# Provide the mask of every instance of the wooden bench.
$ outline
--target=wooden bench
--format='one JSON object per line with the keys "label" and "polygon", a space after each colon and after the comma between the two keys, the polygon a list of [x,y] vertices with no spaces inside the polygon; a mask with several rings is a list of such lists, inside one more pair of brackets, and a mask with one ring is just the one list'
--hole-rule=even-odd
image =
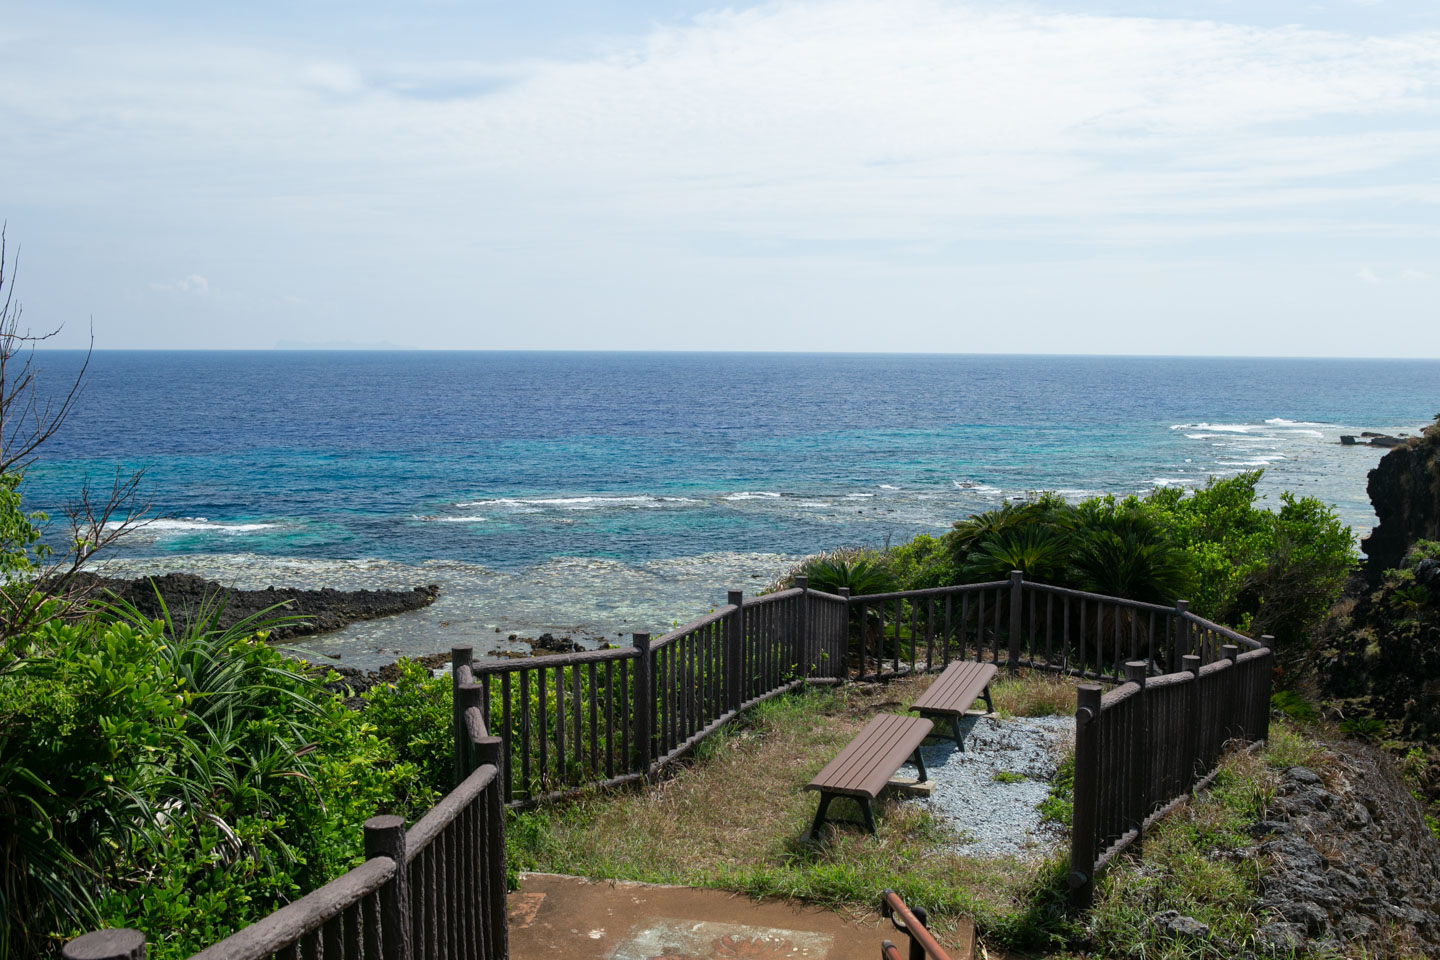
{"label": "wooden bench", "polygon": [[963,738],[960,727],[960,718],[966,715],[978,697],[984,697],[988,713],[995,710],[988,687],[997,670],[995,664],[964,661],[957,661],[950,664],[910,708],[925,717],[948,719],[952,736],[959,750],[964,751]]}
{"label": "wooden bench", "polygon": [[893,776],[906,761],[913,758],[918,770],[918,782],[925,782],[928,776],[918,748],[933,729],[933,723],[928,719],[882,714],[873,718],[840,753],[821,770],[805,789],[819,791],[821,795],[810,837],[818,840],[831,801],[838,796],[847,796],[856,800],[861,807],[864,818],[863,826],[872,834],[876,832],[873,803]]}

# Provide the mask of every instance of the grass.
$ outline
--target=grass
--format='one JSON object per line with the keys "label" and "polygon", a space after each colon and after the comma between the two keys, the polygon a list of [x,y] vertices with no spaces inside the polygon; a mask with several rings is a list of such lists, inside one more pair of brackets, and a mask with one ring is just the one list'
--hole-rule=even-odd
{"label": "grass", "polygon": [[[908,902],[928,908],[941,934],[962,914],[1012,941],[1043,942],[1059,912],[1049,908],[1064,870],[1058,861],[983,860],[958,856],[945,849],[953,835],[916,803],[882,800],[876,837],[848,825],[827,825],[822,843],[805,843],[818,798],[802,788],[878,710],[900,712],[930,681],[911,679],[885,685],[855,684],[839,688],[814,688],[769,701],[749,713],[743,723],[702,743],[696,762],[648,790],[595,795],[567,807],[542,808],[515,816],[508,832],[512,862],[521,870],[720,888],[757,896],[797,898],[849,911],[873,912],[882,888],[895,888]],[[859,810],[840,800],[831,807],[832,816],[858,819]]]}
{"label": "grass", "polygon": [[1021,669],[1012,676],[1003,672],[996,677],[990,688],[997,715],[1005,717],[1074,716],[1077,704],[1077,680],[1053,673]]}

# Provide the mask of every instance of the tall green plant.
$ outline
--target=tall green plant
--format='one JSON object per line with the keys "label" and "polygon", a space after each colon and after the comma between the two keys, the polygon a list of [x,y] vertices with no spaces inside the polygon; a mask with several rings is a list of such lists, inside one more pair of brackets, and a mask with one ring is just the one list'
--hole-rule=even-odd
{"label": "tall green plant", "polygon": [[1157,518],[1134,499],[1117,502],[1110,498],[1098,498],[1079,504],[1071,513],[1071,580],[1078,588],[1111,596],[1152,603],[1170,603],[1187,595],[1193,583],[1193,567],[1186,552],[1173,541]]}

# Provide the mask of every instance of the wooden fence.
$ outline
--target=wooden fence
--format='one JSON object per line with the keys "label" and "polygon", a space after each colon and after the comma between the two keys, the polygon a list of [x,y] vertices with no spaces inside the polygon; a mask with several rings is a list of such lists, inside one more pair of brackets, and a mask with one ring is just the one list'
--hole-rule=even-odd
{"label": "wooden fence", "polygon": [[1143,660],[1126,664],[1127,682],[1104,694],[1098,685],[1083,685],[1078,689],[1070,884],[1072,904],[1085,908],[1092,902],[1095,879],[1119,852],[1133,845],[1138,850],[1148,827],[1214,778],[1222,755],[1229,744],[1256,744],[1267,739],[1273,656],[1265,645],[1241,653],[1238,645],[1225,644],[1218,659],[1203,666],[1199,655],[1183,655],[1181,671],[1152,678]]}
{"label": "wooden fence", "polygon": [[[507,957],[505,812],[500,780],[501,740],[488,735],[479,710],[472,708],[460,711],[464,734],[457,742],[457,761],[463,774],[456,787],[409,830],[399,816],[376,816],[364,822],[365,863],[194,956],[190,960],[502,960]],[[73,940],[63,949],[66,960],[144,960],[147,938],[137,930],[102,930]],[[460,686],[474,688],[463,669]]]}
{"label": "wooden fence", "polygon": [[[724,606],[657,639],[637,633],[629,647],[521,659],[475,662],[469,646],[452,649],[456,789],[407,832],[396,817],[376,817],[365,824],[367,863],[193,958],[199,960],[282,958],[504,959],[504,807],[526,807],[586,790],[650,778],[745,709],[803,684],[885,679],[941,669],[960,658],[1056,672],[1119,685],[1106,695],[1094,684],[1079,688],[1071,884],[1075,903],[1089,903],[1095,876],[1122,848],[1142,842],[1145,827],[1210,778],[1227,743],[1266,738],[1272,657],[1267,646],[1190,613],[1183,601],[1169,608],[1028,582],[1017,571],[1006,581],[854,597],[811,590],[802,576],[791,589],[748,600],[733,590]],[[144,938],[133,931],[102,931],[71,942],[65,954],[78,960],[142,957]]]}
{"label": "wooden fence", "polygon": [[478,690],[476,698],[486,726],[502,740],[504,761],[501,777],[505,802],[512,807],[527,807],[598,786],[612,786],[653,776],[745,709],[808,682],[835,682],[842,677],[846,657],[849,599],[808,589],[802,577],[798,587],[752,599],[732,590],[725,606],[658,638],[636,633],[630,647],[520,659],[473,662],[470,647],[455,648],[454,665],[468,665]]}

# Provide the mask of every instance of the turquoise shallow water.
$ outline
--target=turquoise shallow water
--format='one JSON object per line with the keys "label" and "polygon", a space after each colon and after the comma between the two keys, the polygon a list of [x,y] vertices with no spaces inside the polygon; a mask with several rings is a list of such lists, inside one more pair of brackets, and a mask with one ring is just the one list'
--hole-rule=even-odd
{"label": "turquoise shallow water", "polygon": [[[1286,489],[1322,498],[1362,534],[1373,522],[1363,484],[1381,451],[1338,446],[1340,433],[1414,431],[1440,410],[1440,362],[852,355],[535,353],[103,352],[93,357],[81,405],[26,480],[27,506],[52,510],[73,496],[81,480],[142,466],[157,520],[128,541],[112,563],[127,570],[186,569],[238,583],[357,586],[442,584],[442,600],[428,611],[350,629],[312,643],[356,663],[467,641],[487,647],[546,629],[603,634],[665,626],[722,601],[727,586],[756,586],[805,553],[842,544],[896,542],[1038,488],[1071,495],[1137,492],[1263,466],[1268,498]],[[79,362],[78,354],[40,354],[46,384],[60,384]]]}

